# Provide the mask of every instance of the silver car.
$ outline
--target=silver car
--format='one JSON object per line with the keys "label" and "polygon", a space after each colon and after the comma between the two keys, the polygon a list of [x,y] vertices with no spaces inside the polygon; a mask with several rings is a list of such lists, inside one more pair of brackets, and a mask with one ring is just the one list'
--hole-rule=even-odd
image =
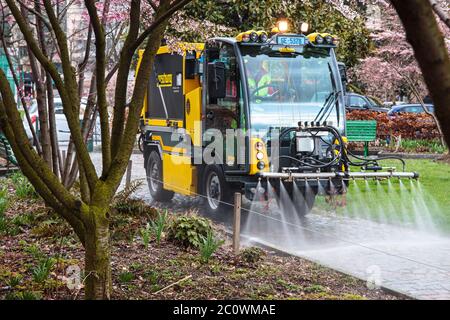
{"label": "silver car", "polygon": [[[55,115],[55,119],[58,139],[59,143],[63,145],[67,144],[70,140],[70,130],[65,116],[63,111],[63,107],[62,103],[61,98],[54,98]],[[37,133],[39,131],[38,112],[37,103],[34,101],[32,105],[29,107],[29,111],[32,122]],[[97,116],[95,127],[93,131],[93,138],[94,142],[100,141],[100,122]],[[28,123],[24,116],[23,122],[27,135],[30,141],[34,140],[33,139]],[[81,113],[84,113],[86,106],[86,99],[82,99],[80,107]],[[80,124],[84,116],[80,115]]]}

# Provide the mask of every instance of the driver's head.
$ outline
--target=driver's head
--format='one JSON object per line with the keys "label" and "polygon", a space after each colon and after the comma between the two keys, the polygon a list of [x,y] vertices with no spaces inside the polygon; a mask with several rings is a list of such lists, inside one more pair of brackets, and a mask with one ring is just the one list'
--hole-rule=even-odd
{"label": "driver's head", "polygon": [[267,60],[263,60],[261,66],[262,71],[266,72],[265,73],[269,72],[269,62]]}

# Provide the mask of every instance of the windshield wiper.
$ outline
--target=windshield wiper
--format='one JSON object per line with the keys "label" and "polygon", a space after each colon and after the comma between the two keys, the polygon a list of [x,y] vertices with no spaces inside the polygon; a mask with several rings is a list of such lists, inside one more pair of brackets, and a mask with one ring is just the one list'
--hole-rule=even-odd
{"label": "windshield wiper", "polygon": [[[324,121],[326,121],[331,113],[331,107],[335,101],[338,96],[341,92],[336,90],[336,85],[335,80],[333,76],[332,68],[330,62],[328,62],[328,67],[332,84],[333,88],[333,92],[330,93],[327,97],[321,109],[314,120],[314,122],[322,122],[323,119],[326,114]],[[338,123],[339,121],[339,111],[337,107],[337,113]]]}
{"label": "windshield wiper", "polygon": [[326,121],[331,113],[331,108],[336,99],[340,92],[341,91],[335,91],[330,93],[321,109],[317,115],[314,120],[314,122],[322,122],[323,118],[325,117],[324,121]]}

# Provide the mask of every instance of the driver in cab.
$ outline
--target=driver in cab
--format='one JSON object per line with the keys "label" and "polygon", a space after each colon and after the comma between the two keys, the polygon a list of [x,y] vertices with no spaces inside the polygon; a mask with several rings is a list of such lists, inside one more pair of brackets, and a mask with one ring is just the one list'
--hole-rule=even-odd
{"label": "driver in cab", "polygon": [[267,97],[272,95],[274,90],[270,85],[272,81],[271,75],[269,71],[269,61],[262,61],[262,63],[258,65],[257,63],[248,65],[248,74],[247,74],[249,90],[252,97]]}

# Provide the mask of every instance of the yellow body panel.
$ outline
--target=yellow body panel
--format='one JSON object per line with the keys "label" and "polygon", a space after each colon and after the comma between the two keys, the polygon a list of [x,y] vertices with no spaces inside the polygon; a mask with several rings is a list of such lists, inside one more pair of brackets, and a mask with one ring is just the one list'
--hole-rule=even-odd
{"label": "yellow body panel", "polygon": [[186,94],[186,104],[190,103],[188,108],[186,105],[186,129],[191,137],[192,142],[194,146],[201,146],[202,142],[201,140],[202,136],[201,119],[201,106],[202,96],[201,98],[202,92],[201,87],[199,87]]}
{"label": "yellow body panel", "polygon": [[196,194],[196,187],[197,183],[196,178],[196,168],[191,165],[191,160],[190,156],[171,154],[163,152],[163,185],[164,189],[169,190],[185,195],[192,195]]}
{"label": "yellow body panel", "polygon": [[183,121],[181,120],[174,120],[156,119],[150,119],[146,118],[144,123],[147,125],[154,126],[159,126],[163,127],[172,126],[176,126],[180,128],[183,127]]}
{"label": "yellow body panel", "polygon": [[[250,141],[250,168],[249,175],[254,175],[258,173],[259,172],[265,172],[269,171],[269,162],[266,147],[264,143],[263,146],[261,150],[259,151],[263,153],[263,159],[261,160],[257,160],[256,155],[257,151],[259,150],[256,150],[255,146],[257,142],[263,143],[263,141],[259,138],[251,138]],[[263,161],[265,165],[264,169],[260,171],[257,167],[257,163],[260,161]]]}

